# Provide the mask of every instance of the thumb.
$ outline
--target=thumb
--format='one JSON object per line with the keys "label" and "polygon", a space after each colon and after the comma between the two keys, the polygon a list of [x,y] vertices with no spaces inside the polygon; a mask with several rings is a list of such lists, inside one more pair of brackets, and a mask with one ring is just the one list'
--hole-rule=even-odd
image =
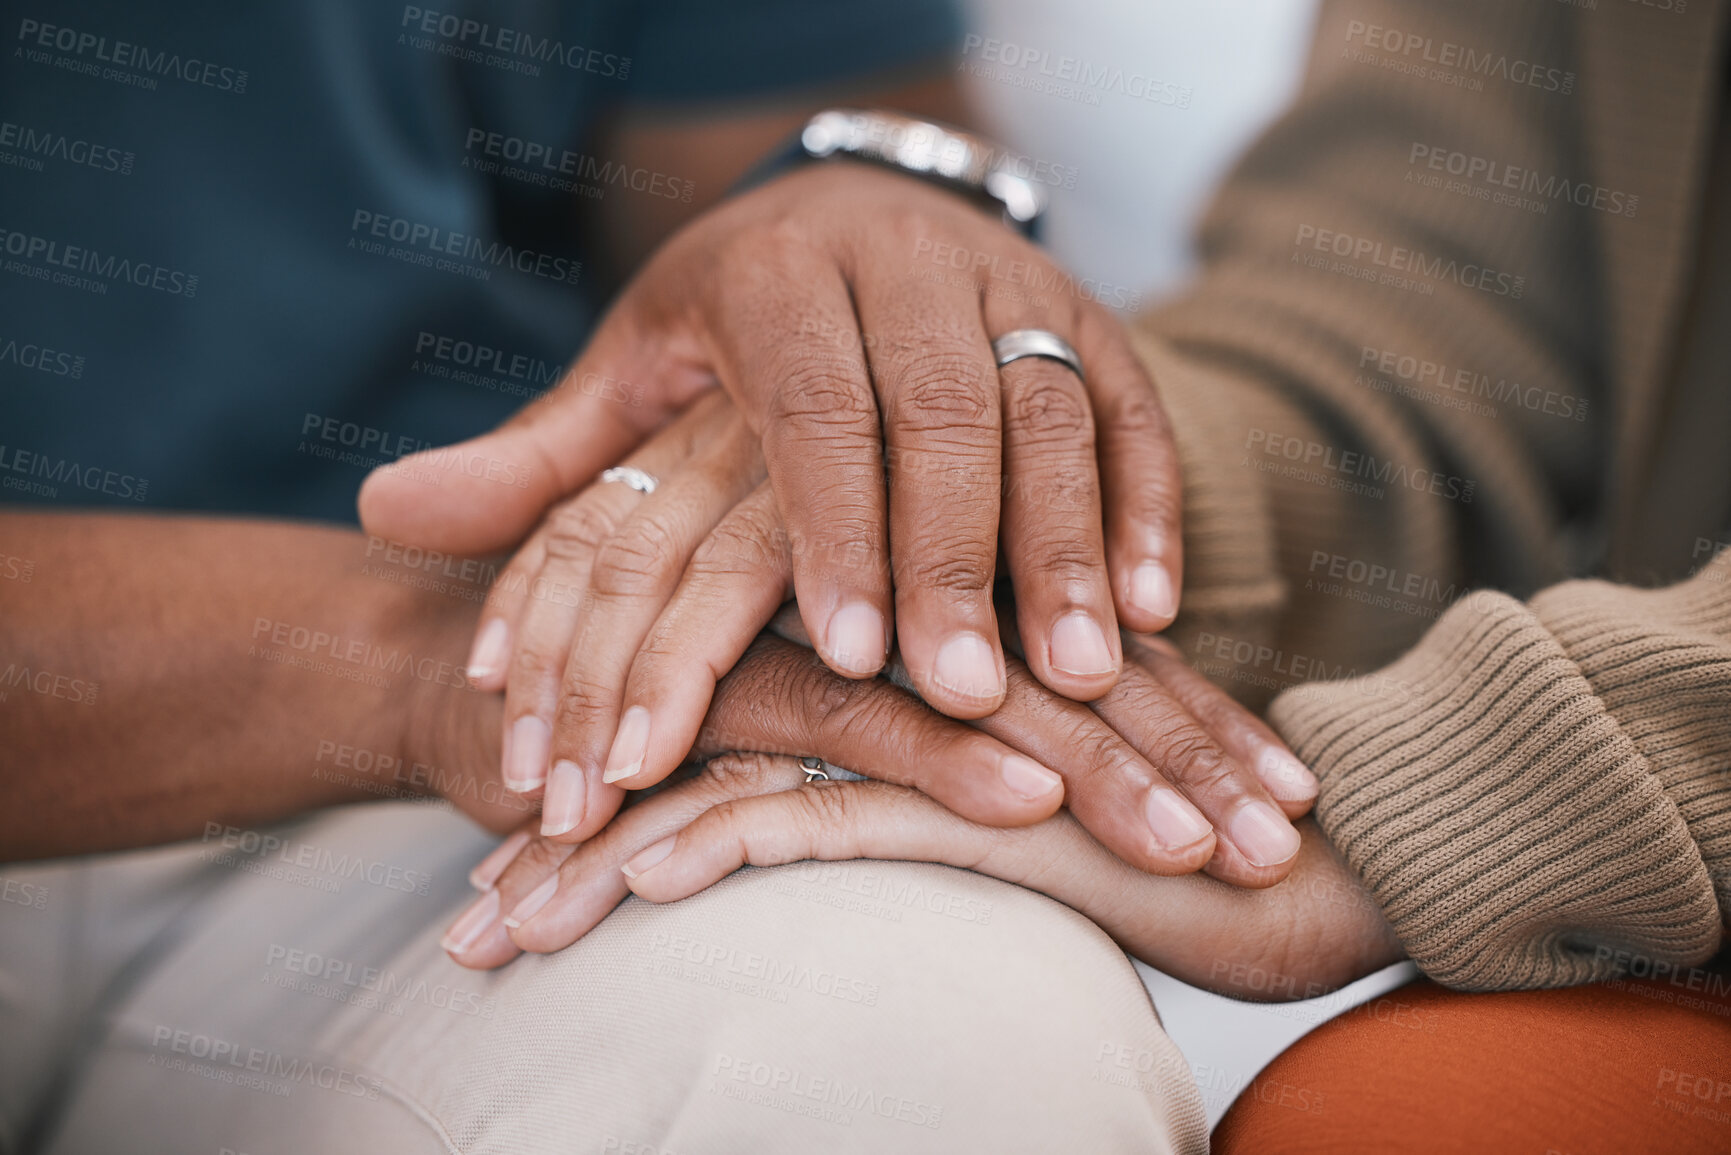
{"label": "thumb", "polygon": [[523,539],[552,504],[577,491],[603,469],[615,463],[712,379],[688,366],[654,365],[644,358],[608,356],[598,338],[552,390],[531,403],[494,431],[462,442],[410,455],[373,471],[362,485],[358,500],[360,519],[367,533],[424,548],[472,556],[504,551]]}

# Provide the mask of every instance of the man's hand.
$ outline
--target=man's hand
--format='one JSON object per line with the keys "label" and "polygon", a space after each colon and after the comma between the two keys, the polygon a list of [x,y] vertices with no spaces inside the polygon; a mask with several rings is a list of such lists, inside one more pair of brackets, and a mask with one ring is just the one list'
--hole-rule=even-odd
{"label": "man's hand", "polygon": [[[1145,633],[1165,627],[1176,613],[1180,570],[1179,479],[1167,423],[1153,389],[1114,321],[1030,244],[965,200],[903,175],[844,161],[793,172],[725,204],[676,233],[628,286],[558,389],[491,434],[375,472],[361,492],[361,517],[371,532],[452,552],[479,553],[516,545],[553,503],[577,490],[709,386],[723,385],[760,438],[776,504],[793,543],[795,589],[807,631],[827,665],[848,677],[871,677],[884,666],[894,631],[914,684],[925,699],[953,717],[983,717],[1003,702],[1007,676],[991,594],[1001,532],[1029,666],[1040,683],[1072,699],[1094,699],[1114,685],[1122,658],[1117,623]],[[1029,357],[997,370],[990,340],[1020,327],[1053,330],[1081,353],[1087,384],[1057,362]],[[427,469],[444,471],[437,489],[416,480]]]}

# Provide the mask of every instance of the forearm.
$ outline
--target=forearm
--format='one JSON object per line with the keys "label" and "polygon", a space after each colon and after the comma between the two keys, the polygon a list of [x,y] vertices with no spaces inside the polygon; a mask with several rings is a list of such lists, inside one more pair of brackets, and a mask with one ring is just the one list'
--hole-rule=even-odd
{"label": "forearm", "polygon": [[[29,580],[0,581],[0,742],[7,752],[6,803],[0,810],[0,858],[40,857],[142,845],[194,835],[210,822],[252,826],[321,806],[378,797],[381,781],[408,793],[426,788],[413,774],[381,775],[382,767],[412,767],[437,747],[447,763],[460,750],[481,754],[486,737],[450,733],[478,704],[461,685],[460,665],[475,604],[412,590],[364,572],[364,538],[341,530],[277,523],[186,518],[8,514],[0,517],[7,552],[29,562]],[[371,774],[338,769],[339,748],[365,752]],[[458,695],[472,699],[462,711],[451,708]]]}

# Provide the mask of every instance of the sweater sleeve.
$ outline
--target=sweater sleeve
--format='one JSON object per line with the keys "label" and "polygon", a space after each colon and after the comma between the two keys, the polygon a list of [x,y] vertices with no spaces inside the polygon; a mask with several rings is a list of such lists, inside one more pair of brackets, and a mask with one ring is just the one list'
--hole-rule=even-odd
{"label": "sweater sleeve", "polygon": [[1276,700],[1270,718],[1323,782],[1316,813],[1326,832],[1375,896],[1409,953],[1428,975],[1454,988],[1482,990],[1566,985],[1611,977],[1642,959],[1646,966],[1699,964],[1718,949],[1731,901],[1731,550],[1681,585],[1644,591],[1595,581],[1562,582],[1524,603],[1501,594],[1475,594],[1451,609],[1408,654],[1371,677],[1296,687]]}

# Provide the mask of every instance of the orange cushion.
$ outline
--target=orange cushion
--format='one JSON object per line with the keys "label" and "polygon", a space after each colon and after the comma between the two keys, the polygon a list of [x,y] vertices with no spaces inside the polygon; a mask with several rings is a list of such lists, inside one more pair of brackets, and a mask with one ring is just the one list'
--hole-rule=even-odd
{"label": "orange cushion", "polygon": [[1731,972],[1719,967],[1686,969],[1661,979],[1631,980],[1558,990],[1473,994],[1455,993],[1423,979],[1327,1022],[1283,1053],[1244,1091],[1214,1132],[1213,1150],[1224,1155],[1379,1152],[1529,1152],[1533,1155],[1584,1155],[1601,1152],[1731,1153]]}

